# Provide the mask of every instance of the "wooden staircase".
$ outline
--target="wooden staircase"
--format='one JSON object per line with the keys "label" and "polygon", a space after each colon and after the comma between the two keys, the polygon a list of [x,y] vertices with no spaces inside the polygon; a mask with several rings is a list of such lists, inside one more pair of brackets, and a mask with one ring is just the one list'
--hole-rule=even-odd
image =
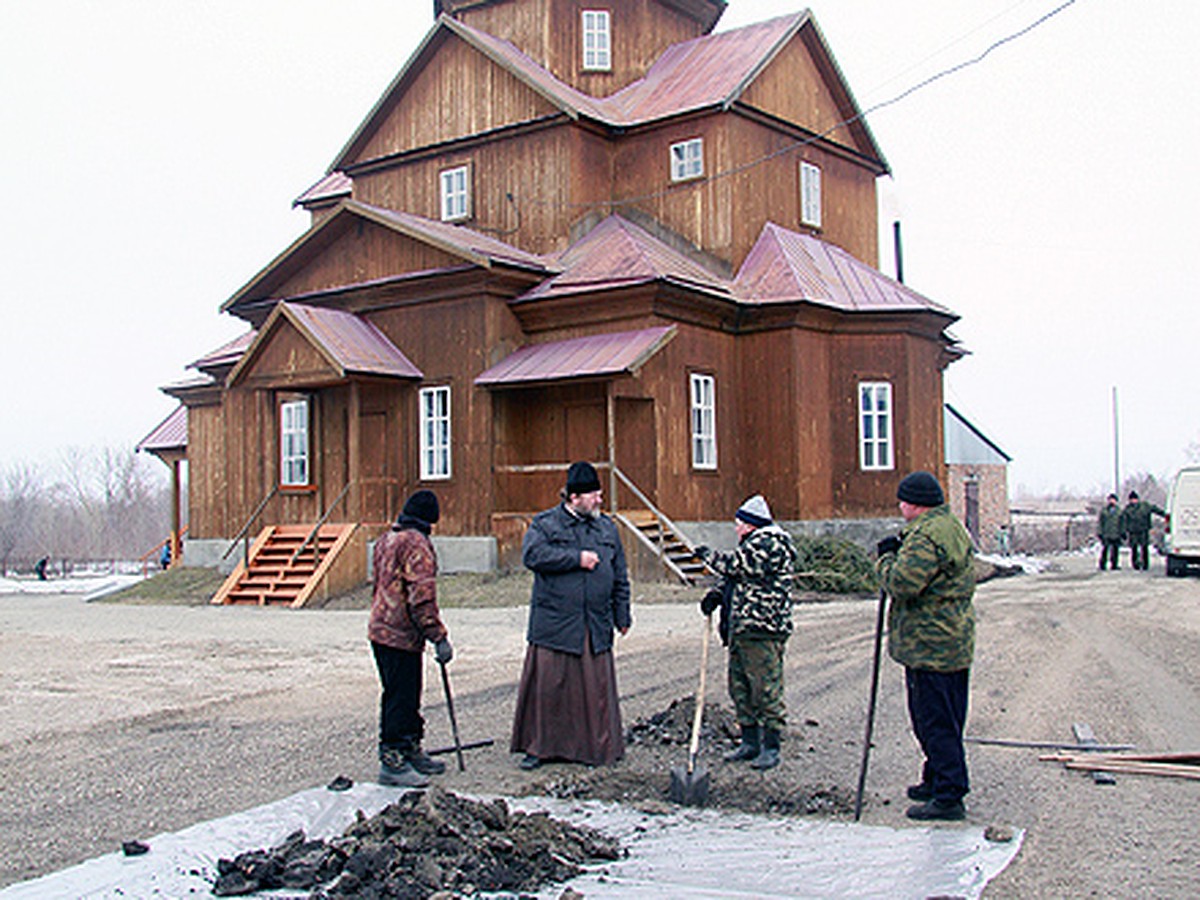
{"label": "wooden staircase", "polygon": [[330,578],[337,569],[344,568],[345,551],[358,529],[357,524],[322,524],[313,539],[303,546],[313,532],[312,524],[266,526],[248,550],[248,564],[240,561],[210,602],[215,605],[284,605],[296,608],[303,607]]}
{"label": "wooden staircase", "polygon": [[664,566],[685,584],[695,584],[708,570],[695,554],[692,545],[678,533],[673,523],[651,509],[620,510],[616,515],[640,540],[648,545],[660,558]]}

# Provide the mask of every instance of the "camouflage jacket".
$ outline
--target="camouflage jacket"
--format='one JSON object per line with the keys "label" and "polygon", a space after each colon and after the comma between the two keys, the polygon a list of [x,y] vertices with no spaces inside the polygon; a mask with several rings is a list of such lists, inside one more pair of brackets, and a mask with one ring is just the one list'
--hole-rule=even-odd
{"label": "camouflage jacket", "polygon": [[888,650],[891,657],[906,667],[943,672],[949,672],[969,668],[973,659],[975,634],[973,550],[969,535],[946,504],[922,513],[907,524],[901,533],[902,542],[898,552],[883,555],[876,563],[881,582],[890,597]]}
{"label": "camouflage jacket", "polygon": [[708,565],[733,587],[730,606],[730,622],[732,635],[749,634],[788,637],[792,631],[792,603],[790,590],[797,554],[788,534],[776,524],[758,528],[745,536],[734,551],[710,551],[705,558]]}
{"label": "camouflage jacket", "polygon": [[426,640],[436,642],[447,636],[447,630],[441,619],[436,599],[437,557],[429,537],[413,527],[389,531],[378,539],[373,550],[374,589],[367,634],[372,642],[411,652],[422,652]]}
{"label": "camouflage jacket", "polygon": [[1134,534],[1143,535],[1148,534],[1151,528],[1151,514],[1165,517],[1165,512],[1156,505],[1140,500],[1129,503],[1124,509],[1121,516],[1123,531],[1127,534]]}
{"label": "camouflage jacket", "polygon": [[1106,504],[1098,513],[1097,536],[1105,540],[1115,541],[1121,539],[1124,533],[1123,524],[1123,513],[1115,504],[1111,507]]}

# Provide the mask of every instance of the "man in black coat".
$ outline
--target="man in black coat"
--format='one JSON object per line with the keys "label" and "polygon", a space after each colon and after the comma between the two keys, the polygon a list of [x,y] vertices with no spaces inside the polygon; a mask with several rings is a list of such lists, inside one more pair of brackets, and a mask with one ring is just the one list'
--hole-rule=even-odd
{"label": "man in black coat", "polygon": [[600,512],[603,496],[596,469],[587,462],[576,462],[570,466],[561,504],[536,515],[523,541],[523,562],[534,574],[527,635],[528,646],[518,696],[510,750],[524,754],[521,767],[534,770],[547,758],[597,765],[610,763],[622,757],[624,747],[612,651],[614,629],[624,635],[631,625],[630,588],[623,549],[614,522]]}

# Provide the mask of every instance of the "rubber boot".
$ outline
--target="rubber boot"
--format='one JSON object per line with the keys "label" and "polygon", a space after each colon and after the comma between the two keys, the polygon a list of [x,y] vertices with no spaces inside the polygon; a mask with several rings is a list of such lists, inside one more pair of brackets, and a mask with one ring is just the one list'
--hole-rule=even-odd
{"label": "rubber boot", "polygon": [[442,775],[446,770],[446,765],[442,762],[435,760],[426,754],[421,748],[419,738],[408,738],[400,743],[399,748],[404,759],[418,772],[423,775]]}
{"label": "rubber boot", "polygon": [[724,754],[723,759],[730,762],[752,760],[758,757],[760,753],[760,728],[756,725],[742,725],[740,743],[733,751]]}
{"label": "rubber boot", "polygon": [[767,770],[780,764],[780,732],[774,729],[764,727],[761,752],[750,763],[751,767],[758,770]]}
{"label": "rubber boot", "polygon": [[429,779],[416,770],[400,751],[394,748],[389,748],[380,750],[380,761],[381,765],[378,780],[380,785],[418,788],[423,788],[429,786]]}

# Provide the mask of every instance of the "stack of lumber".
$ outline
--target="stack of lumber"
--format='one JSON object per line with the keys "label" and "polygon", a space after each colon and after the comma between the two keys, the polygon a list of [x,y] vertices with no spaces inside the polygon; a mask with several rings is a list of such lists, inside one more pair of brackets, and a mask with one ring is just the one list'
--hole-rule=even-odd
{"label": "stack of lumber", "polygon": [[1084,752],[1080,753],[1060,753],[1043,755],[1038,758],[1043,761],[1062,762],[1066,768],[1084,771],[1166,776],[1196,780],[1200,780],[1200,753],[1141,754]]}

